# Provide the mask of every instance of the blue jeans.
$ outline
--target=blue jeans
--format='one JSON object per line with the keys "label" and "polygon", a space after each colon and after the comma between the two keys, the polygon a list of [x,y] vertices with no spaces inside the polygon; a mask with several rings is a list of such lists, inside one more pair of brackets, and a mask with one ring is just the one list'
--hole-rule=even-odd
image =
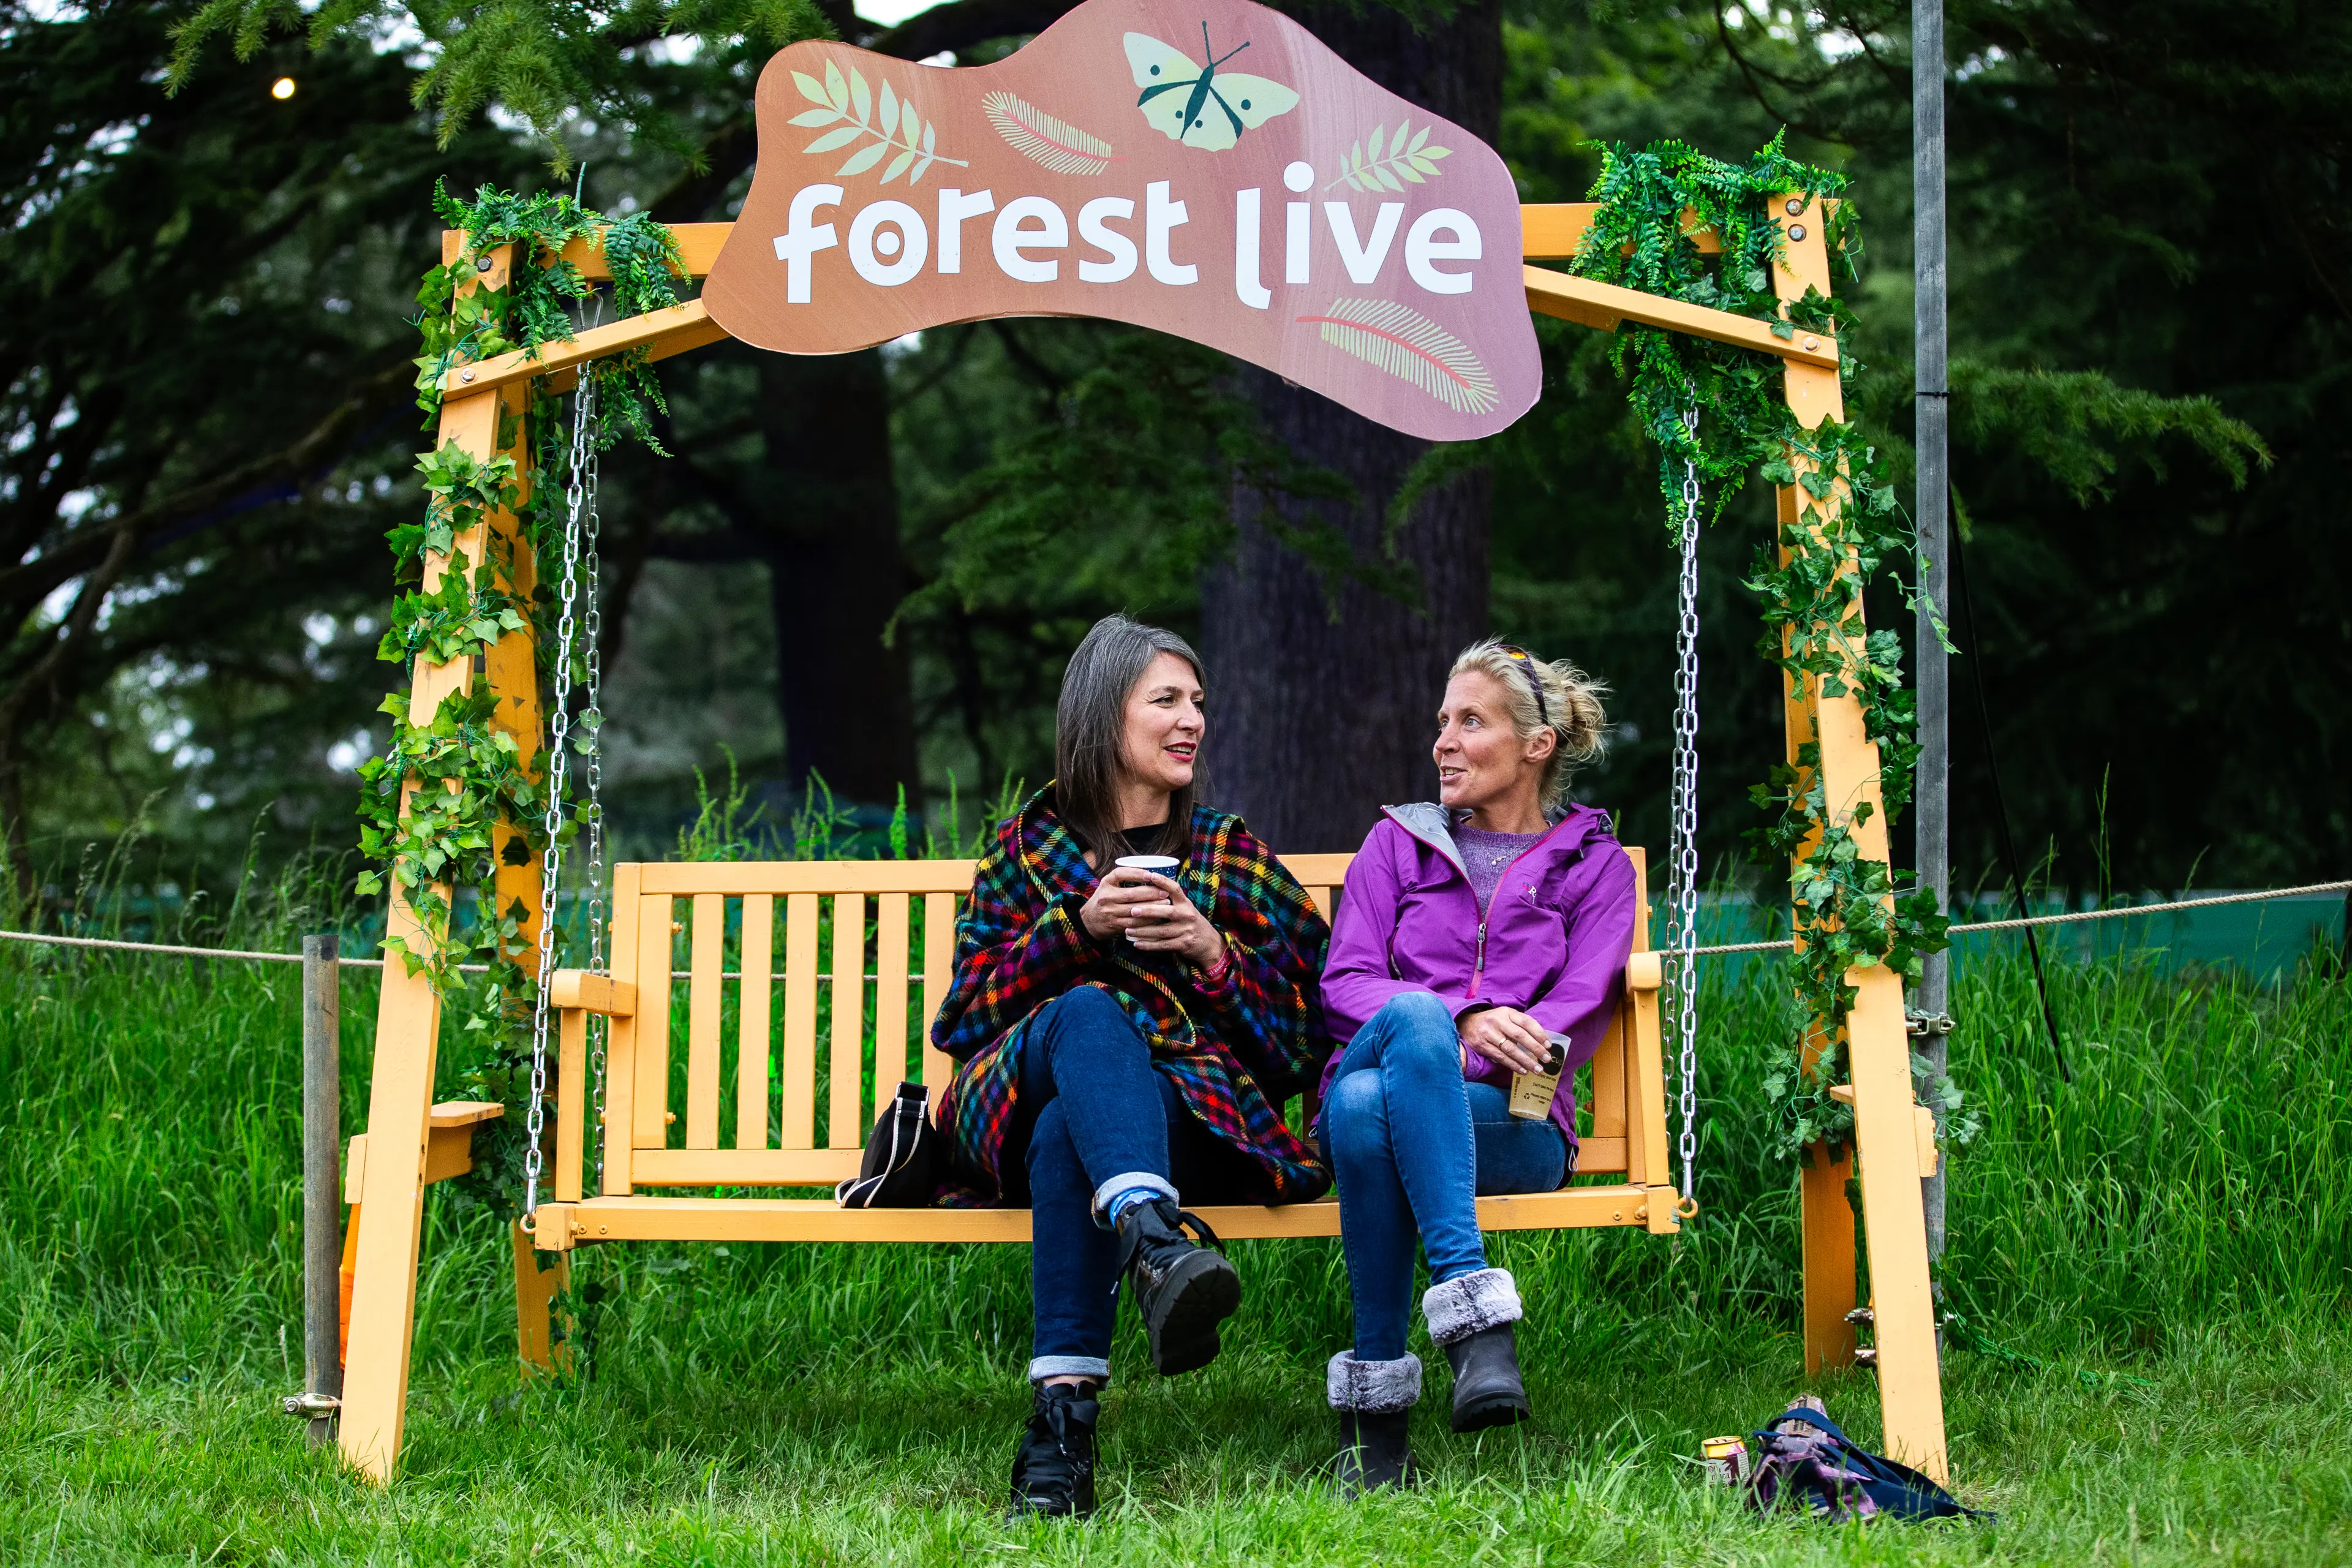
{"label": "blue jeans", "polygon": [[1355,1355],[1359,1361],[1393,1361],[1406,1354],[1416,1235],[1426,1251],[1433,1284],[1487,1268],[1475,1203],[1476,1195],[1550,1191],[1563,1184],[1569,1164],[1566,1140],[1554,1122],[1510,1118],[1505,1090],[1463,1078],[1458,1031],[1445,1005],[1427,992],[1393,997],[1359,1031],[1346,1049],[1320,1115],[1321,1142],[1337,1176],[1343,1242],[1354,1308]]}
{"label": "blue jeans", "polygon": [[1045,1004],[1031,1019],[1022,1047],[1022,1079],[1001,1162],[1010,1204],[1029,1203],[1033,1212],[1033,1380],[1063,1374],[1107,1379],[1118,1298],[1117,1237],[1095,1218],[1098,1204],[1118,1191],[1144,1185],[1196,1204],[1242,1201],[1265,1184],[1258,1163],[1210,1131],[1185,1106],[1172,1082],[1155,1069],[1142,1035],[1118,1002],[1099,987],[1083,986]]}

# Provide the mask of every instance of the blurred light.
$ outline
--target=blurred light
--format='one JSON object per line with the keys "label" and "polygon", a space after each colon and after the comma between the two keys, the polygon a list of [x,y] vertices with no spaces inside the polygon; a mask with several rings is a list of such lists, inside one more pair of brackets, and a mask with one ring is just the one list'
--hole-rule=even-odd
{"label": "blurred light", "polygon": [[293,78],[288,77],[278,78],[272,85],[270,90],[272,98],[282,101],[291,99],[297,90],[297,85]]}

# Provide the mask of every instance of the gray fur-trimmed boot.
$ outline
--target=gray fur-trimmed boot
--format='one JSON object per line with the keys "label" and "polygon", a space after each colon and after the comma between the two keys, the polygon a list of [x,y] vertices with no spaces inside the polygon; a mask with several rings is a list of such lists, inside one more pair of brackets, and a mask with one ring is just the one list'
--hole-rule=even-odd
{"label": "gray fur-trimmed boot", "polygon": [[1434,1285],[1424,1293],[1423,1305],[1433,1340],[1444,1349],[1454,1377],[1451,1417],[1454,1431],[1466,1432],[1528,1420],[1531,1413],[1516,1355],[1514,1323],[1523,1316],[1523,1307],[1510,1272],[1491,1267]]}
{"label": "gray fur-trimmed boot", "polygon": [[1331,1357],[1327,1369],[1327,1399],[1339,1416],[1339,1435],[1336,1475],[1343,1497],[1353,1500],[1376,1489],[1413,1487],[1420,1479],[1410,1451],[1408,1433],[1410,1412],[1421,1394],[1422,1363],[1410,1352],[1397,1361],[1359,1362],[1350,1350]]}

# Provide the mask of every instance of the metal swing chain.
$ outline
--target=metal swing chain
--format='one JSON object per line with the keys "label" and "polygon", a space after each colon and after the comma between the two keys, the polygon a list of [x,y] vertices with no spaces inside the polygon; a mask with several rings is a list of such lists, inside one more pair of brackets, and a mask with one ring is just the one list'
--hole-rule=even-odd
{"label": "metal swing chain", "polygon": [[[1696,1085],[1696,963],[1699,864],[1697,847],[1697,545],[1701,494],[1694,459],[1685,458],[1677,532],[1680,554],[1670,874],[1668,890],[1668,944],[1673,961],[1670,975],[1676,1008],[1675,1026],[1680,1044],[1680,1156],[1682,1208],[1694,1213],[1697,1122]],[[1695,447],[1699,411],[1692,405],[1681,416],[1687,436]]]}
{"label": "metal swing chain", "polygon": [[[588,444],[583,539],[585,570],[582,635],[585,683],[581,725],[588,733],[583,745],[586,789],[582,815],[586,838],[584,868],[589,971],[608,973],[606,947],[609,931],[606,900],[603,810],[601,801],[601,580],[599,542],[601,521],[598,506],[599,451],[593,438]],[[594,1130],[596,1184],[602,1190],[604,1143],[601,1133],[604,1114],[605,1068],[609,1018],[591,1014],[588,1024],[592,1074],[591,1126]]]}
{"label": "metal swing chain", "polygon": [[541,933],[530,1079],[526,1109],[524,1221],[527,1227],[535,1216],[543,1163],[542,1142],[547,1079],[546,1064],[551,992],[556,947],[557,900],[562,858],[561,841],[568,772],[571,675],[579,587],[579,563],[586,447],[593,404],[593,381],[583,376],[576,394],[571,449],[562,584],[558,594],[558,627],[545,773],[546,803],[542,824],[547,841],[542,858]]}

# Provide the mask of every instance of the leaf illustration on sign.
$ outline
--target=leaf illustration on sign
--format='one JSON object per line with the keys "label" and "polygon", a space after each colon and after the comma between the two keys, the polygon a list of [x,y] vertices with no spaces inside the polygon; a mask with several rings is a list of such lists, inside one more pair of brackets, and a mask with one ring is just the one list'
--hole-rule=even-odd
{"label": "leaf illustration on sign", "polygon": [[1327,191],[1342,183],[1357,192],[1385,190],[1401,193],[1403,182],[1418,184],[1442,173],[1436,163],[1451,155],[1451,148],[1427,144],[1433,126],[1412,134],[1409,121],[1401,122],[1383,156],[1385,126],[1377,126],[1367,141],[1356,143],[1341,160],[1341,174],[1323,188]]}
{"label": "leaf illustration on sign", "polygon": [[1097,174],[1116,160],[1109,143],[1050,114],[1009,91],[994,91],[982,96],[982,106],[992,125],[1010,146],[1054,173]]}
{"label": "leaf illustration on sign", "polygon": [[1321,341],[1419,387],[1459,413],[1485,414],[1497,405],[1497,390],[1491,374],[1465,342],[1433,320],[1402,303],[1388,300],[1336,299],[1327,314],[1300,316],[1297,322],[1319,325]]}
{"label": "leaf illustration on sign", "polygon": [[1233,149],[1244,129],[1253,129],[1297,106],[1300,94],[1287,86],[1256,76],[1221,70],[1221,67],[1250,46],[1245,41],[1222,57],[1214,55],[1205,21],[1202,28],[1206,66],[1196,62],[1174,47],[1142,33],[1127,32],[1122,42],[1134,80],[1142,91],[1137,101],[1149,123],[1187,146],[1213,152]]}
{"label": "leaf illustration on sign", "polygon": [[875,140],[853,153],[835,174],[837,178],[865,174],[895,150],[898,153],[883,173],[881,183],[887,184],[905,173],[911,186],[937,162],[967,168],[968,161],[940,156],[936,151],[936,125],[922,121],[911,100],[900,100],[886,79],[877,104],[863,74],[853,68],[846,77],[828,59],[823,84],[801,70],[791,73],[802,95],[819,106],[794,116],[789,123],[799,127],[835,126],[801,150],[806,154],[832,153],[868,138]]}

